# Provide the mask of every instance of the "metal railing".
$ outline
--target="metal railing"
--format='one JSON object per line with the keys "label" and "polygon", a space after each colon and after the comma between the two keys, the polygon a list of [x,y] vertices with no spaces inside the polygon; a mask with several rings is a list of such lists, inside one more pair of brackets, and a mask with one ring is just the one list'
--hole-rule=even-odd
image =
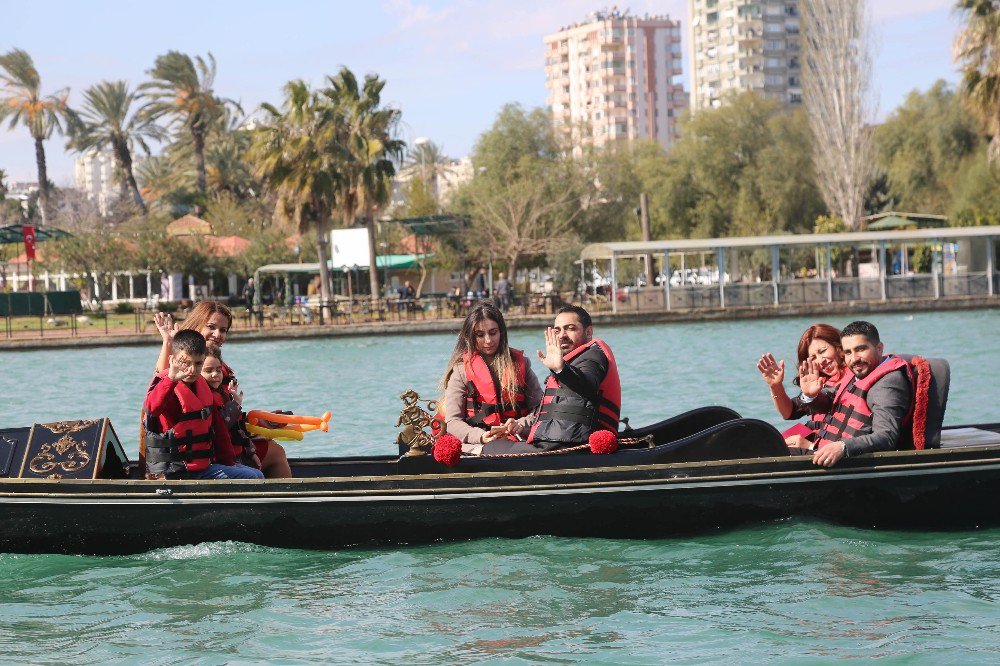
{"label": "metal railing", "polygon": [[[886,276],[884,289],[882,279],[837,278],[833,279],[797,279],[777,282],[735,283],[726,284],[720,291],[719,283],[711,284],[619,288],[616,295],[618,312],[626,312],[737,307],[759,307],[779,305],[804,305],[831,302],[866,301],[919,300],[933,301],[944,298],[954,298],[986,296],[1000,294],[1000,273],[994,273],[992,277],[987,272],[975,272],[956,275],[921,274]],[[596,311],[601,311],[604,304],[610,304],[610,297],[587,295],[587,301],[593,303]]]}

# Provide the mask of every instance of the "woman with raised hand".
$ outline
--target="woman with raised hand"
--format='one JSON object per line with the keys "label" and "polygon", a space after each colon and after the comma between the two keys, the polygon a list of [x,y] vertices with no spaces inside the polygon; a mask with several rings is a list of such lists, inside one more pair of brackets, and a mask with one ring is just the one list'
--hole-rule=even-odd
{"label": "woman with raised hand", "polygon": [[[844,356],[839,329],[822,323],[810,326],[802,335],[797,347],[798,363],[798,376],[792,381],[797,385],[804,381],[821,383],[824,391],[833,393],[845,369]],[[789,397],[783,385],[785,370],[784,361],[777,362],[771,353],[765,353],[757,364],[757,368],[770,389],[775,408],[784,419],[793,420],[808,416],[809,420],[804,426],[791,428],[784,433],[786,443],[790,448],[809,449],[813,447],[812,438],[819,429],[825,413],[811,411],[809,405],[811,401],[800,393],[793,398]]]}
{"label": "woman with raised hand", "polygon": [[473,307],[465,319],[453,353],[441,381],[444,392],[440,409],[444,415],[447,432],[461,440],[463,453],[479,455],[485,442],[503,438],[516,439],[525,428],[526,423],[542,398],[542,389],[524,352],[509,347],[507,330],[503,315],[493,300],[485,300]]}
{"label": "woman with raised hand", "polygon": [[[204,335],[208,349],[220,352],[226,340],[233,321],[233,315],[227,306],[217,301],[203,300],[198,303],[179,327],[173,323],[171,315],[157,312],[154,319],[163,341],[156,371],[160,372],[165,369],[171,352],[171,341],[178,328],[195,330]],[[286,453],[282,446],[273,440],[261,437],[254,437],[252,443],[256,456],[260,460],[261,468],[266,478],[288,478],[292,476]],[[226,363],[222,362],[223,379],[221,384],[234,397],[240,392],[234,372]],[[238,433],[232,433],[234,445],[239,446]],[[244,441],[244,445],[250,444]]]}

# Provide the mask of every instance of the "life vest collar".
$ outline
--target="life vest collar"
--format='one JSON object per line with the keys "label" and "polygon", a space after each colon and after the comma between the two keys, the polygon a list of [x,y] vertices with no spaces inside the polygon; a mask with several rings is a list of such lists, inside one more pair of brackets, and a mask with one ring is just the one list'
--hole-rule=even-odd
{"label": "life vest collar", "polygon": [[472,426],[499,426],[507,419],[525,417],[530,411],[526,404],[525,388],[526,382],[526,365],[523,352],[515,349],[509,349],[514,363],[515,395],[510,395],[505,386],[496,376],[491,365],[478,353],[465,353],[462,358],[467,382],[465,411],[467,420]]}

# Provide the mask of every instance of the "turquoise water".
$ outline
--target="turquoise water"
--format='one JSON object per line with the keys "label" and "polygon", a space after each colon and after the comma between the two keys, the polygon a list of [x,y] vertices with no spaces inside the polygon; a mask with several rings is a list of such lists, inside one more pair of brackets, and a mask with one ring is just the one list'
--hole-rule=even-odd
{"label": "turquoise water", "polygon": [[[235,543],[201,544],[122,558],[0,554],[0,661],[24,663],[433,663],[640,663],[728,661],[827,662],[835,658],[889,658],[891,662],[993,663],[1000,644],[1000,530],[947,533],[874,532],[810,522],[788,522],[684,539],[645,541],[555,539],[486,540],[415,547],[331,552],[288,551]],[[333,410],[335,430],[287,446],[293,455],[341,455],[390,452],[401,390],[411,387],[430,397],[454,337],[432,336],[230,344],[224,352],[242,380],[248,407],[293,409],[303,414]],[[765,349],[791,360],[806,319],[621,327],[597,331],[615,349],[624,382],[624,412],[638,425],[704,404],[724,404],[781,426],[754,364]],[[131,454],[135,452],[136,415],[156,353],[155,347],[0,354],[0,428],[61,419],[109,416]],[[948,357],[954,367],[947,423],[1000,420],[1000,358],[995,341],[1000,312],[881,315],[876,321],[890,350]],[[512,343],[530,350],[540,346],[541,335],[517,332]]]}

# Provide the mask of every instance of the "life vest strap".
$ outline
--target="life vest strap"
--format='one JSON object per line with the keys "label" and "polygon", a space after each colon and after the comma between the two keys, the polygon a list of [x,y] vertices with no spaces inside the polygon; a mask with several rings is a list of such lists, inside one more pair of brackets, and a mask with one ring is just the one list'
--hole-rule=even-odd
{"label": "life vest strap", "polygon": [[557,403],[550,403],[543,406],[542,410],[539,415],[539,421],[556,419],[591,425],[594,420],[594,410],[582,407]]}
{"label": "life vest strap", "polygon": [[597,424],[605,426],[608,429],[617,432],[619,420],[604,413],[599,411],[597,414],[596,419]]}
{"label": "life vest strap", "polygon": [[[196,435],[177,436],[172,433],[148,433],[153,436],[151,441],[147,441],[147,448],[173,448],[206,442],[210,442],[214,441],[214,436],[211,431]],[[210,450],[204,450],[210,453]]]}
{"label": "life vest strap", "polygon": [[211,416],[212,408],[211,406],[206,406],[199,410],[192,412],[183,412],[177,420],[180,422],[191,420],[203,420],[208,418]]}
{"label": "life vest strap", "polygon": [[[586,396],[588,400],[595,402],[618,415],[620,407],[612,401],[606,398],[602,393],[598,392],[595,396]],[[566,388],[560,387],[545,388],[543,396],[556,397],[570,397],[574,398],[580,395],[576,392]]]}

